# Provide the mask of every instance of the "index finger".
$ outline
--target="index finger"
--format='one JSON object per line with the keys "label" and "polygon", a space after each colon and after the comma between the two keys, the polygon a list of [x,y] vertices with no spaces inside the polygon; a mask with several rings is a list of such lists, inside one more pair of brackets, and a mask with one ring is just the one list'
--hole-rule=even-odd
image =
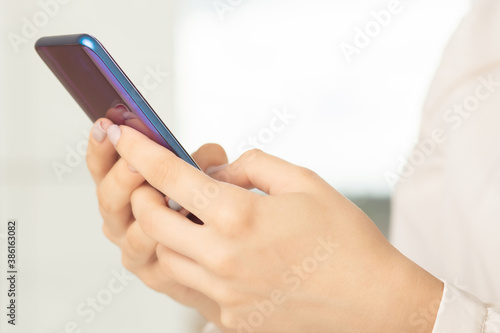
{"label": "index finger", "polygon": [[209,221],[217,211],[224,198],[230,197],[234,189],[229,185],[215,180],[176,156],[175,154],[151,140],[139,132],[127,126],[111,125],[107,131],[108,137],[120,155],[133,167],[154,187],[175,201],[205,222]]}
{"label": "index finger", "polygon": [[103,179],[117,161],[118,159],[118,155],[106,137],[106,130],[112,123],[109,119],[101,118],[95,122],[92,128],[91,134],[89,138],[89,142],[86,157],[87,166],[94,181],[98,186]]}

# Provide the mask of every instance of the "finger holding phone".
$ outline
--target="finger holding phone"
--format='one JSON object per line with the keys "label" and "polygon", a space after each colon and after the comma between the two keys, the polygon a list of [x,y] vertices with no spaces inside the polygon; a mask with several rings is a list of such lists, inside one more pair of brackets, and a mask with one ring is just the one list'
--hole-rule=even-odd
{"label": "finger holding phone", "polygon": [[[96,183],[99,206],[100,212],[103,218],[103,231],[108,239],[120,247],[122,254],[122,262],[125,268],[140,278],[148,287],[165,294],[185,305],[197,309],[204,317],[220,326],[220,307],[212,300],[205,295],[176,281],[162,272],[158,261],[157,252],[159,245],[157,241],[146,235],[132,213],[131,198],[133,192],[140,187],[147,187],[154,191],[145,181],[144,177],[136,171],[123,158],[116,158],[116,152],[105,131],[114,123],[104,118],[98,120],[94,125],[91,132],[87,157],[87,165]],[[227,157],[220,146],[210,144],[202,147],[192,155],[202,170],[206,170],[209,166],[227,163]],[[160,194],[161,205],[165,206],[169,198]],[[182,211],[178,214],[188,215]]]}
{"label": "finger holding phone", "polygon": [[[363,212],[314,173],[257,150],[248,152],[230,165],[216,169],[211,178],[178,158],[172,153],[131,128],[113,125],[106,132],[120,155],[140,173],[152,186],[140,186],[131,195],[132,212],[145,234],[160,244],[157,251],[159,265],[163,274],[183,285],[206,295],[217,303],[221,311],[221,323],[224,328],[241,330],[248,326],[256,332],[350,332],[354,331],[387,332],[413,331],[409,319],[413,312],[441,299],[443,286],[441,282],[402,255],[388,243],[373,223]],[[192,224],[187,218],[163,204],[161,193],[165,193],[201,219],[205,225]],[[193,195],[211,187],[216,195],[211,197],[207,205],[199,206]],[[260,195],[245,188],[256,187],[268,195]],[[428,329],[432,332],[433,322],[429,322]],[[223,179],[232,183],[215,180]]]}
{"label": "finger holding phone", "polygon": [[[87,162],[98,189],[98,197],[106,236],[122,249],[124,264],[149,286],[195,308],[227,332],[391,332],[414,331],[409,317],[419,309],[428,307],[441,299],[444,284],[394,249],[364,213],[314,173],[257,150],[247,152],[232,164],[212,169],[210,177],[201,171],[210,165],[224,164],[227,160],[219,147],[214,154],[200,153],[196,157],[202,167],[186,152],[100,43],[89,34],[41,38],[36,45],[38,53],[95,124],[90,141]],[[179,211],[168,206],[164,197],[174,200],[186,209]],[[427,331],[432,331],[437,309],[429,315]],[[257,188],[267,195],[253,193],[250,188]]]}

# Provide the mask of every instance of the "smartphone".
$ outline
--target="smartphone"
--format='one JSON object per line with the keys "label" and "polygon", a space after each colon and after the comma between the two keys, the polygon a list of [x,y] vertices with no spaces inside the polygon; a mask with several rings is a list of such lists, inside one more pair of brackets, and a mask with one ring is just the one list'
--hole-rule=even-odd
{"label": "smartphone", "polygon": [[76,34],[74,35],[66,35],[43,37],[36,42],[35,49],[39,55],[84,111],[93,122],[100,118],[108,118],[116,124],[121,125],[127,125],[136,129],[151,139],[172,151],[177,156],[193,166],[199,169],[196,163],[186,151],[122,70],[98,40],[89,34]]}
{"label": "smartphone", "polygon": [[[35,45],[36,51],[51,70],[93,122],[100,118],[107,118],[119,125],[126,125],[134,128],[161,145],[169,149],[177,156],[196,168],[200,169],[195,162],[178,141],[126,75],[98,40],[92,36],[87,34],[51,36],[40,38]],[[195,216],[189,213],[188,218],[197,224],[204,224]]]}

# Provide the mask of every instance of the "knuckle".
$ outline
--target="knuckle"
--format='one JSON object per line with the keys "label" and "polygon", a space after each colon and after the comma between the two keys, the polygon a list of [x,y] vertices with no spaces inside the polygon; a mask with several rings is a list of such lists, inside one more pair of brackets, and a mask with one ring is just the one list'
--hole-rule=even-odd
{"label": "knuckle", "polygon": [[107,224],[105,223],[103,223],[102,227],[102,231],[105,237],[110,241],[115,244],[118,244],[118,242],[115,235],[111,233],[111,232]]}
{"label": "knuckle", "polygon": [[158,287],[156,282],[157,278],[156,280],[150,273],[145,273],[144,270],[142,270],[137,273],[138,278],[148,287],[156,291],[158,291],[157,288]]}
{"label": "knuckle", "polygon": [[236,306],[239,304],[237,295],[236,294],[227,284],[221,284],[220,286],[215,289],[214,293],[216,302],[220,305],[222,310],[223,309],[231,313],[232,311],[228,310]]}
{"label": "knuckle", "polygon": [[235,224],[238,219],[237,215],[238,211],[233,206],[229,205],[223,205],[213,213],[213,218],[218,222],[223,225],[231,225]]}
{"label": "knuckle", "polygon": [[227,239],[231,240],[235,240],[239,238],[241,238],[245,231],[245,227],[243,222],[239,221],[233,221],[224,224],[219,227],[221,235],[222,234]]}
{"label": "knuckle", "polygon": [[123,251],[122,250],[121,262],[124,268],[127,270],[131,272],[133,272],[135,267],[134,266],[132,263],[132,261],[127,254]]}
{"label": "knuckle", "polygon": [[238,326],[240,321],[240,317],[237,312],[233,309],[225,308],[221,308],[220,317],[220,321],[222,325],[226,328],[231,329],[236,329]]}
{"label": "knuckle", "polygon": [[238,270],[238,261],[235,255],[230,251],[221,251],[221,253],[217,255],[212,256],[211,260],[208,264],[213,273],[220,277],[228,279],[234,276]]}
{"label": "knuckle", "polygon": [[166,250],[161,248],[159,245],[156,250],[157,255],[160,268],[163,274],[171,278],[175,279],[175,271],[173,268],[170,256]]}
{"label": "knuckle", "polygon": [[130,195],[130,202],[132,206],[132,207],[137,206],[142,206],[142,204],[143,200],[142,200],[145,189],[151,185],[148,185],[142,184],[134,190],[132,192]]}
{"label": "knuckle", "polygon": [[319,177],[315,172],[310,169],[303,167],[298,166],[296,170],[297,176],[301,178],[299,179],[314,180]]}
{"label": "knuckle", "polygon": [[128,242],[122,242],[120,245],[121,252],[122,254],[122,258],[121,256],[123,266],[128,269],[125,264],[125,260],[132,260],[135,256],[136,258],[137,254],[131,248]]}
{"label": "knuckle", "polygon": [[128,250],[130,254],[147,254],[149,248],[145,241],[143,236],[139,234],[142,232],[139,228],[135,228],[129,227],[126,234],[125,238]]}
{"label": "knuckle", "polygon": [[234,202],[230,205],[224,205],[214,213],[214,217],[217,222],[217,225],[223,235],[230,239],[239,238],[248,233],[251,224],[253,220],[254,210],[252,203],[253,199],[246,198],[244,201]]}
{"label": "knuckle", "polygon": [[101,184],[101,185],[97,187],[97,191],[96,192],[100,210],[103,215],[106,214],[110,214],[118,212],[119,210],[113,196],[108,194],[107,188]]}
{"label": "knuckle", "polygon": [[162,258],[164,259],[159,259],[159,264],[162,274],[174,280],[176,280],[175,272],[172,268],[168,259]]}
{"label": "knuckle", "polygon": [[151,270],[152,269],[139,269],[132,273],[136,275],[140,279],[144,285],[153,290],[157,292],[164,293],[168,293],[174,283],[163,276],[161,276]]}
{"label": "knuckle", "polygon": [[244,152],[241,156],[239,160],[246,162],[252,161],[253,159],[257,158],[263,154],[263,151],[259,149],[255,148],[249,150]]}
{"label": "knuckle", "polygon": [[155,222],[156,218],[156,212],[155,210],[148,207],[142,207],[140,211],[136,211],[135,213],[135,217],[140,226],[140,228],[145,235],[150,236],[155,235],[157,232],[157,226]]}
{"label": "knuckle", "polygon": [[[114,167],[116,168],[112,168],[108,174],[109,175],[111,176],[112,184],[116,186],[124,184],[126,184],[129,178],[125,176],[124,172],[122,172],[122,169],[124,168],[118,168]],[[119,163],[123,163],[123,159],[122,161]],[[118,162],[116,165],[118,166]]]}
{"label": "knuckle", "polygon": [[153,212],[151,211],[147,211],[142,214],[138,220],[140,224],[141,228],[146,235],[150,236],[156,234],[157,228],[155,223],[154,222]]}
{"label": "knuckle", "polygon": [[139,277],[144,284],[149,288],[154,290],[158,292],[164,292],[164,287],[159,279],[151,274],[143,274],[139,276]]}

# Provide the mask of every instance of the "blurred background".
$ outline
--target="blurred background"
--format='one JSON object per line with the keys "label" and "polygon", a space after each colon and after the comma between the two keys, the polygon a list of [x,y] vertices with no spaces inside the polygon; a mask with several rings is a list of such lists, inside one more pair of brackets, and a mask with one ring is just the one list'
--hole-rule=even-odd
{"label": "blurred background", "polygon": [[[0,324],[1,332],[197,332],[203,323],[196,313],[148,289],[121,269],[120,252],[102,236],[94,185],[85,166],[86,140],[92,124],[34,51],[33,44],[41,36],[86,32],[98,37],[189,152],[208,142],[217,142],[224,146],[232,160],[251,147],[257,147],[315,171],[363,208],[387,235],[393,177],[417,138],[421,106],[445,45],[469,6],[469,0],[370,1],[352,0],[146,0],[139,1],[91,0],[0,0],[0,265],[2,310],[7,301],[3,287],[6,272],[5,227],[8,219],[18,219],[18,261],[19,271],[18,326],[7,325],[4,313]],[[119,293],[109,293],[110,281],[117,280],[124,286]],[[277,116],[283,124],[278,131],[269,126]],[[100,302],[97,308],[91,307],[92,300]]]}

